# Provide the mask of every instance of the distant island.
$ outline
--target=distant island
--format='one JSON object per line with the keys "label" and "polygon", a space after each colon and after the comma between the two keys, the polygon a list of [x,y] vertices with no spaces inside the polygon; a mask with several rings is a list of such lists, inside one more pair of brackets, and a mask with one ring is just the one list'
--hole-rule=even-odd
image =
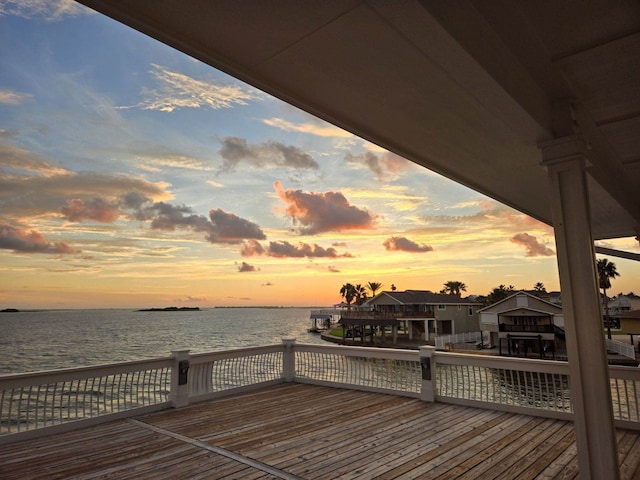
{"label": "distant island", "polygon": [[11,313],[19,312],[19,310],[14,308],[5,308],[7,309],[0,310],[0,312]]}
{"label": "distant island", "polygon": [[137,310],[141,312],[154,311],[173,311],[171,312],[178,311],[198,311],[201,309],[198,307],[166,307],[162,308],[153,308],[143,309]]}

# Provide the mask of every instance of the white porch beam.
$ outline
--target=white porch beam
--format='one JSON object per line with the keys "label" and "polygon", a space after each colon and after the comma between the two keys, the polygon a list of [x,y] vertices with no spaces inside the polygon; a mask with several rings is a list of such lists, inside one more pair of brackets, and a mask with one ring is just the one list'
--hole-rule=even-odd
{"label": "white porch beam", "polygon": [[542,143],[543,164],[547,167],[550,184],[550,193],[562,295],[570,378],[570,386],[574,408],[580,478],[596,480],[602,479],[615,480],[620,478],[617,457],[617,448],[608,370],[598,286],[596,278],[595,255],[591,226],[587,179],[585,170],[586,158],[586,144],[577,134]]}

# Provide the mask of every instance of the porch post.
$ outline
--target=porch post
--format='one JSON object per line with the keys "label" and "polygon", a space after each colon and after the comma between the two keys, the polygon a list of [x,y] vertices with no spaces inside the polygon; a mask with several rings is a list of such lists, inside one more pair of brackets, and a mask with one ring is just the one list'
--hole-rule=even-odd
{"label": "porch post", "polygon": [[189,405],[189,393],[188,374],[190,358],[190,350],[186,349],[181,350],[172,350],[171,353],[173,357],[173,365],[171,370],[170,387],[170,400],[174,408],[181,408]]}
{"label": "porch post", "polygon": [[419,347],[419,357],[421,368],[422,383],[421,386],[420,399],[424,401],[431,402],[435,402],[435,394],[437,389],[436,382],[436,360],[434,355],[437,349],[434,346],[424,345]]}
{"label": "porch post", "polygon": [[543,165],[547,167],[550,185],[550,193],[561,287],[570,377],[570,387],[573,404],[580,477],[584,479],[619,479],[616,437],[598,286],[596,277],[595,254],[591,229],[587,179],[585,170],[586,156],[586,144],[579,135],[570,135],[541,144]]}
{"label": "porch post", "polygon": [[295,377],[295,355],[294,348],[296,343],[296,339],[292,337],[282,337],[282,343],[284,348],[283,353],[283,378],[284,382],[293,382]]}

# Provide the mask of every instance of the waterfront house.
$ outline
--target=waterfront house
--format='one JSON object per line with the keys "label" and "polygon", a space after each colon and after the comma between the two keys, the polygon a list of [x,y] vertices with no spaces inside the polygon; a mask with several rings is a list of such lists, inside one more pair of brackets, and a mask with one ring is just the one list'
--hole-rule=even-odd
{"label": "waterfront house", "polygon": [[374,316],[383,317],[393,317],[400,320],[404,323],[410,340],[417,339],[434,342],[435,336],[470,332],[479,330],[478,311],[482,304],[469,298],[462,298],[455,295],[439,294],[426,290],[407,290],[405,291],[384,291],[369,299],[363,304],[363,308],[372,312]]}
{"label": "waterfront house", "polygon": [[556,350],[565,348],[564,318],[561,307],[524,291],[519,291],[504,299],[480,310],[480,328],[489,333],[492,344],[498,345],[500,354],[526,356],[530,354],[539,356],[543,358],[551,356],[555,357]]}
{"label": "waterfront house", "polygon": [[640,296],[636,295],[633,293],[629,293],[625,295],[621,294],[614,298],[609,300],[608,305],[609,315],[621,317],[624,313],[630,312],[634,310],[640,310]]}

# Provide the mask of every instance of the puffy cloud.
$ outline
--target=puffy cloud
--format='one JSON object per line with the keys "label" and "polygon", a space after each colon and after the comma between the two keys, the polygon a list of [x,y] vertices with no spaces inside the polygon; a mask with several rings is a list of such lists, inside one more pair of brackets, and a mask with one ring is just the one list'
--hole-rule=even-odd
{"label": "puffy cloud", "polygon": [[0,249],[7,249],[12,250],[16,253],[35,253],[58,254],[71,254],[80,253],[80,251],[72,248],[64,242],[52,243],[48,242],[42,234],[33,230],[29,232],[23,230],[6,224],[0,224]]}
{"label": "puffy cloud", "polygon": [[285,241],[271,241],[266,248],[258,242],[254,240],[249,240],[243,244],[241,251],[241,255],[246,257],[253,256],[264,255],[272,257],[285,258],[325,258],[352,257],[350,253],[339,254],[334,247],[324,248],[316,244],[311,245],[300,241],[297,246]]}
{"label": "puffy cloud", "polygon": [[391,178],[395,178],[404,171],[410,168],[413,164],[407,160],[395,154],[388,152],[375,153],[368,151],[358,155],[346,154],[345,161],[352,163],[364,165],[377,175],[376,176],[379,181],[388,180]]}
{"label": "puffy cloud", "polygon": [[238,271],[242,273],[245,272],[252,272],[259,271],[259,268],[256,268],[256,267],[245,262],[242,262],[240,266],[238,267]]}
{"label": "puffy cloud", "polygon": [[318,169],[319,165],[312,157],[301,150],[297,147],[290,145],[285,145],[279,142],[272,141],[259,144],[251,145],[244,139],[236,137],[227,137],[222,140],[222,146],[219,152],[224,161],[222,171],[234,171],[238,164],[242,161],[262,168],[275,167],[282,167],[298,169]]}
{"label": "puffy cloud", "polygon": [[387,239],[383,242],[384,247],[389,251],[396,251],[417,252],[419,253],[433,251],[432,247],[425,244],[419,244],[408,239],[404,237],[396,237],[394,236]]}
{"label": "puffy cloud", "polygon": [[170,112],[180,108],[195,108],[208,107],[214,109],[230,108],[235,105],[246,105],[248,101],[260,99],[259,92],[240,84],[228,85],[217,85],[209,81],[200,81],[179,72],[175,72],[156,64],[152,64],[151,74],[159,82],[159,88],[155,90],[144,90],[145,98],[139,106],[147,110],[157,110],[165,112]]}
{"label": "puffy cloud", "polygon": [[300,234],[313,234],[331,231],[342,231],[356,229],[369,229],[373,227],[374,217],[368,211],[349,204],[346,198],[340,192],[312,193],[305,193],[300,190],[285,190],[280,182],[274,182],[275,190],[282,201],[286,203],[286,214],[292,218],[293,223],[303,225],[300,229]]}
{"label": "puffy cloud", "polygon": [[510,238],[510,241],[521,246],[525,247],[527,257],[538,256],[551,256],[556,255],[554,251],[538,241],[536,237],[528,234],[529,233],[519,233]]}
{"label": "puffy cloud", "polygon": [[266,239],[265,235],[258,225],[250,221],[219,209],[213,209],[209,211],[209,218],[202,215],[194,214],[191,208],[185,205],[179,206],[159,202],[142,210],[140,218],[152,219],[151,228],[172,231],[177,228],[188,229],[198,232],[207,232],[206,239],[211,243],[239,243],[246,239]]}
{"label": "puffy cloud", "polygon": [[265,239],[266,236],[258,225],[248,220],[241,218],[236,215],[231,213],[227,213],[220,209],[213,209],[208,212],[211,222],[210,234],[206,238],[212,243],[222,242],[227,243],[238,243],[245,239]]}
{"label": "puffy cloud", "polygon": [[68,201],[67,206],[62,208],[62,213],[71,221],[78,222],[87,219],[101,222],[110,223],[114,222],[120,215],[119,207],[117,203],[109,202],[102,198],[98,197],[86,201],[79,199],[73,199]]}
{"label": "puffy cloud", "polygon": [[155,229],[173,231],[177,228],[190,228],[196,231],[207,231],[209,228],[209,221],[205,216],[192,213],[192,209],[186,205],[176,206],[162,202],[158,202],[144,209],[144,215],[149,216],[153,213],[155,213],[151,223],[151,228]]}

